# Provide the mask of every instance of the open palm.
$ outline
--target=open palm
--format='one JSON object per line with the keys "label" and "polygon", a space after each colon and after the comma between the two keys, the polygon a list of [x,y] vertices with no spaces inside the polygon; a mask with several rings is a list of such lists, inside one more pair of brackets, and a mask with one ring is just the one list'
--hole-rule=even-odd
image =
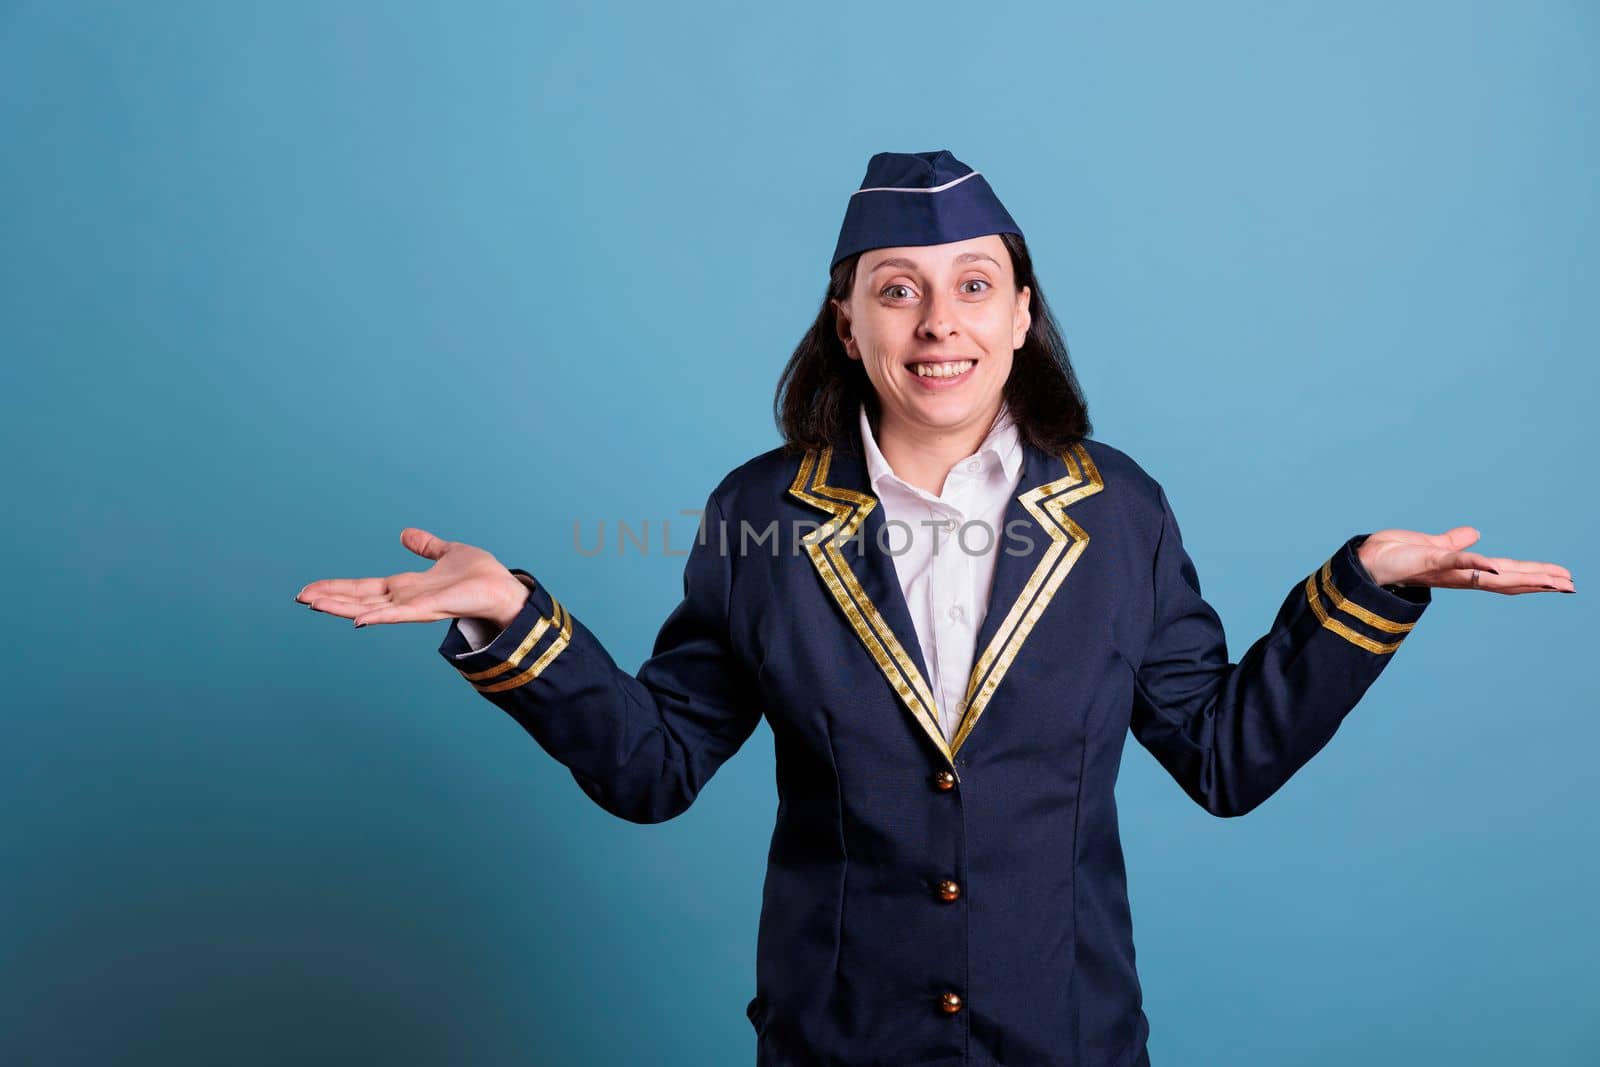
{"label": "open palm", "polygon": [[418,555],[434,561],[433,566],[423,572],[402,572],[385,577],[321,579],[307,584],[294,598],[314,610],[354,620],[357,627],[377,623],[429,622],[452,618],[479,618],[495,621],[504,629],[525,602],[528,589],[489,552],[466,543],[443,540],[422,529],[408,527],[401,532],[401,544]]}
{"label": "open palm", "polygon": [[1548,591],[1575,592],[1570,570],[1555,563],[1520,560],[1483,554],[1467,549],[1479,539],[1479,532],[1471,526],[1459,526],[1438,535],[1399,529],[1384,529],[1371,534],[1357,550],[1363,564],[1375,580],[1382,584],[1477,589],[1508,594]]}

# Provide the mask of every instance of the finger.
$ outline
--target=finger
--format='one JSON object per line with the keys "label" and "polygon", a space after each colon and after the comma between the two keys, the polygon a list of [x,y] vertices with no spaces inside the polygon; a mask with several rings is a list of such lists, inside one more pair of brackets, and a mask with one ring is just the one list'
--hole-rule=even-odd
{"label": "finger", "polygon": [[1423,546],[1450,551],[1462,549],[1478,540],[1480,535],[1476,528],[1469,526],[1459,526],[1437,534],[1394,528],[1377,531],[1370,536],[1375,541],[1384,541]]}
{"label": "finger", "polygon": [[1495,569],[1518,572],[1535,572],[1556,574],[1565,577],[1571,577],[1570,572],[1564,567],[1557,564],[1540,561],[1530,561],[1501,557],[1481,557],[1494,565]]}
{"label": "finger", "polygon": [[1554,576],[1504,571],[1498,574],[1490,574],[1479,570],[1475,584],[1472,569],[1449,571],[1437,584],[1453,587],[1476,589],[1510,595],[1551,591],[1576,592],[1571,580]]}
{"label": "finger", "polygon": [[1544,564],[1513,560],[1494,560],[1501,565],[1498,569],[1500,573],[1524,584],[1542,585],[1552,583],[1558,588],[1573,588],[1573,578],[1564,568]]}
{"label": "finger", "polygon": [[1480,535],[1476,528],[1469,526],[1458,526],[1437,534],[1395,528],[1376,531],[1371,535],[1374,540],[1392,541],[1410,544],[1425,545],[1453,550],[1463,548],[1477,541]]}
{"label": "finger", "polygon": [[428,559],[437,560],[448,550],[452,542],[441,539],[422,529],[407,527],[401,533],[402,544],[411,551]]}
{"label": "finger", "polygon": [[1504,561],[1511,570],[1543,573],[1571,579],[1571,572],[1561,565],[1549,562],[1537,561],[1509,560]]}
{"label": "finger", "polygon": [[384,594],[371,596],[342,596],[324,595],[308,597],[308,606],[323,608],[334,602],[350,607],[370,608],[391,604],[398,604],[430,608],[433,593],[420,591],[418,583],[398,580],[403,576],[394,576],[390,581],[390,590]]}
{"label": "finger", "polygon": [[368,608],[395,602],[395,598],[391,595],[367,597],[337,597],[324,595],[308,598],[307,605],[314,609],[324,609],[334,603],[361,608]]}
{"label": "finger", "polygon": [[361,611],[369,610],[371,606],[367,601],[333,596],[319,596],[307,603],[311,610],[347,618],[352,618]]}
{"label": "finger", "polygon": [[1515,595],[1529,593],[1552,592],[1560,592],[1571,593],[1576,591],[1568,581],[1559,579],[1545,582],[1534,582],[1523,578],[1513,579],[1511,584],[1502,587],[1496,586],[1492,591]]}
{"label": "finger", "polygon": [[390,578],[373,577],[357,579],[329,579],[314,581],[303,587],[296,595],[295,599],[302,602],[308,602],[322,596],[367,597],[388,594]]}
{"label": "finger", "polygon": [[1438,569],[1465,570],[1469,572],[1473,569],[1489,573],[1499,573],[1502,569],[1497,564],[1501,562],[1475,552],[1459,551],[1445,554],[1437,563]]}
{"label": "finger", "polygon": [[1480,532],[1472,526],[1463,525],[1449,529],[1436,538],[1445,546],[1454,549],[1461,549],[1476,542],[1481,536]]}
{"label": "finger", "polygon": [[1564,590],[1576,589],[1570,576],[1535,569],[1528,570],[1511,570],[1501,572],[1504,576],[1518,583],[1540,587],[1549,587]]}
{"label": "finger", "polygon": [[1570,577],[1542,572],[1530,572],[1518,576],[1518,580],[1526,584],[1533,585],[1540,589],[1568,592],[1575,592],[1575,584]]}
{"label": "finger", "polygon": [[451,617],[449,614],[413,603],[402,603],[372,604],[333,598],[318,599],[312,610],[352,620],[361,625],[377,622],[428,622]]}
{"label": "finger", "polygon": [[[1559,590],[1575,589],[1570,572],[1558,565],[1485,556],[1470,552],[1456,552],[1441,560],[1441,568],[1467,569],[1470,577],[1470,570],[1475,568],[1485,573],[1499,573],[1508,577],[1521,589],[1528,590],[1553,588]],[[1485,587],[1480,579],[1479,587]]]}
{"label": "finger", "polygon": [[352,616],[355,625],[360,626],[375,624],[413,622],[432,622],[454,617],[447,613],[431,609],[421,608],[414,604],[394,605],[362,611]]}
{"label": "finger", "polygon": [[1476,553],[1460,553],[1450,558],[1465,560],[1465,566],[1510,572],[1537,573],[1548,574],[1571,579],[1571,573],[1567,568],[1551,562],[1518,560],[1506,557],[1487,556]]}

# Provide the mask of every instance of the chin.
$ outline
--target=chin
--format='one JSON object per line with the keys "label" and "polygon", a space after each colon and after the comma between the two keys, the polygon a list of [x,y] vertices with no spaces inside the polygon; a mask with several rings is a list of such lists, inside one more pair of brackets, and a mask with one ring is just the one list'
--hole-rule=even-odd
{"label": "chin", "polygon": [[979,397],[955,395],[912,398],[910,414],[918,421],[928,425],[949,428],[959,427],[979,417],[999,403],[1000,395],[996,393]]}

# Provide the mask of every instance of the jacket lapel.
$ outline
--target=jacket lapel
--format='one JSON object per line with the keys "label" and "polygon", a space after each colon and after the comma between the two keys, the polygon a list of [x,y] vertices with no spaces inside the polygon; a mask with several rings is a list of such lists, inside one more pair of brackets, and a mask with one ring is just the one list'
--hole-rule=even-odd
{"label": "jacket lapel", "polygon": [[802,538],[801,544],[858,639],[867,650],[917,724],[953,766],[953,751],[941,732],[926,668],[892,557],[879,545],[884,523],[884,512],[868,483],[864,457],[857,432],[830,447],[805,453],[788,493],[824,514],[822,525]]}
{"label": "jacket lapel", "polygon": [[1003,678],[1030,637],[1036,623],[1087,546],[1090,535],[1065,513],[1068,506],[1103,489],[1103,480],[1083,444],[1077,442],[1061,455],[1048,454],[1022,439],[1024,457],[1016,496],[1010,501],[1001,530],[997,531],[999,545],[988,605],[977,636],[977,653],[968,682],[960,722],[950,747],[957,752],[975,726]]}
{"label": "jacket lapel", "polygon": [[939,727],[936,707],[914,627],[891,556],[879,547],[884,513],[869,485],[857,429],[853,429],[832,447],[807,451],[787,492],[821,513],[822,525],[802,538],[801,545],[858,639],[869,652],[911,716],[953,768],[955,754],[968,737],[1053,596],[1087,546],[1089,535],[1065,513],[1069,505],[1102,489],[1104,484],[1085,448],[1079,443],[1055,457],[1022,440],[1024,456],[1017,493],[1006,510],[986,613],[977,638],[978,653],[971,671],[956,735],[948,742]]}

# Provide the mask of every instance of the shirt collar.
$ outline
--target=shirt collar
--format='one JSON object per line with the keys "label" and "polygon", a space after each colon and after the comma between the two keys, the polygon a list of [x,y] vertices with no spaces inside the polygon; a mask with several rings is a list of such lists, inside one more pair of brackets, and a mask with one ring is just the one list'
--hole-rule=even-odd
{"label": "shirt collar", "polygon": [[[1007,478],[1015,481],[1020,471],[1022,456],[1020,437],[1008,405],[1003,401],[987,435],[974,456],[998,460]],[[860,432],[870,483],[876,488],[880,479],[886,476],[897,477],[876,442],[864,402],[859,409]]]}

